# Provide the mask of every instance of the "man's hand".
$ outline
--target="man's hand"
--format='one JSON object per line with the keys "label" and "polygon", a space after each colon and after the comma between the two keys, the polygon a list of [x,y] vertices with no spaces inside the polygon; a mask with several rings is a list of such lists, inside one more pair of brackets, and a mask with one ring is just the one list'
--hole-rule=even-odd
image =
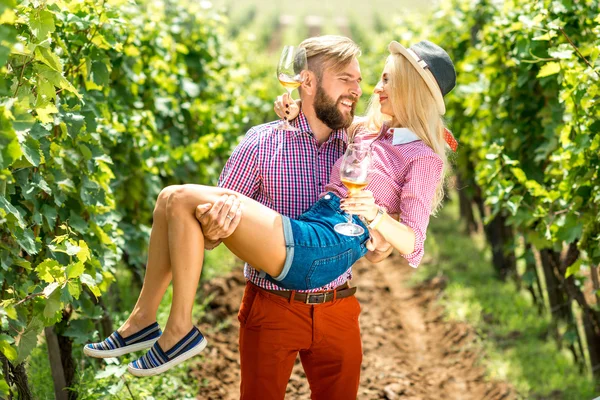
{"label": "man's hand", "polygon": [[205,239],[205,249],[211,250],[220,244],[223,239],[231,235],[237,227],[242,217],[242,206],[240,201],[234,196],[224,195],[211,206],[211,203],[198,205],[195,212],[195,215],[201,225]]}
{"label": "man's hand", "polygon": [[[371,238],[367,243],[366,246],[369,251],[364,257],[369,261],[375,263],[379,262],[383,260],[389,256],[393,250],[393,248],[384,238],[377,230],[369,230]],[[389,214],[393,219],[399,220],[400,214]]]}
{"label": "man's hand", "polygon": [[378,252],[382,253],[388,251],[391,246],[383,237],[377,230],[369,230],[371,238],[369,240],[366,244],[366,246],[369,251]]}

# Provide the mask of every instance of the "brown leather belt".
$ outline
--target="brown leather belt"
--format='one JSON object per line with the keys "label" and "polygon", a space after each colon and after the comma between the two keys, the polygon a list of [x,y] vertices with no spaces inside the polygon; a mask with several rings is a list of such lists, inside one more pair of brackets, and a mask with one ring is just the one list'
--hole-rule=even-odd
{"label": "brown leather belt", "polygon": [[308,304],[320,304],[335,300],[334,299],[334,290],[336,293],[335,298],[340,299],[354,295],[357,289],[356,287],[349,287],[348,282],[332,290],[312,293],[299,293],[294,291],[284,290],[271,290],[260,288],[259,289],[279,296],[289,300],[293,292],[294,294],[294,300]]}

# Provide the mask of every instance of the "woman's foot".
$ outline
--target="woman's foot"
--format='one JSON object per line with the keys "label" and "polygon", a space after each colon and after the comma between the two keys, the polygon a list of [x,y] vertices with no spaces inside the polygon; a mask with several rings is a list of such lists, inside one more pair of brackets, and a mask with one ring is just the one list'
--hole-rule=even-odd
{"label": "woman's foot", "polygon": [[179,324],[177,327],[176,324],[167,322],[165,329],[158,341],[159,346],[163,349],[170,349],[174,346],[184,337],[188,334],[194,329],[194,325],[190,322],[189,324]]}
{"label": "woman's foot", "polygon": [[158,340],[147,353],[142,357],[134,361],[128,365],[128,371],[135,376],[150,376],[159,374],[168,370],[188,359],[200,353],[207,346],[207,341],[198,328],[194,326],[186,335],[175,341],[173,339],[174,335],[168,335],[172,337],[164,342],[168,345],[172,342],[172,346],[163,347]]}
{"label": "woman's foot", "polygon": [[116,357],[133,352],[143,350],[151,347],[158,339],[161,336],[162,332],[158,324],[155,322],[134,332],[130,329],[126,330],[130,334],[126,335],[122,335],[118,330],[114,332],[107,338],[104,341],[85,345],[83,350],[85,355],[97,358],[105,358]]}
{"label": "woman's foot", "polygon": [[121,336],[126,337],[134,334],[138,332],[148,326],[156,322],[156,315],[152,315],[149,317],[147,317],[138,311],[134,310],[130,315],[126,321],[116,330]]}

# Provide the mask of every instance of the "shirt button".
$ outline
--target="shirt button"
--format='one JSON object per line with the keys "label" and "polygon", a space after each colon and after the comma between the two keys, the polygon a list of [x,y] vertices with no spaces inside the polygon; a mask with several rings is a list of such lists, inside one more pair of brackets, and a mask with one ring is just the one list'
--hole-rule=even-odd
{"label": "shirt button", "polygon": [[327,200],[331,199],[331,195],[328,194],[323,197]]}

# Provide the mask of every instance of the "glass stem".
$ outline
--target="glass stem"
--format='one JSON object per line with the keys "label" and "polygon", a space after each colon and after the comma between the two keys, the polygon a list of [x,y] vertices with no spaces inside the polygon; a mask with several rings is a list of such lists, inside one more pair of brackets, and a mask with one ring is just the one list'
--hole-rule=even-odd
{"label": "glass stem", "polygon": [[[349,224],[353,224],[354,226],[353,219],[353,214],[351,212],[347,212],[346,210],[347,218],[348,225]],[[347,194],[347,196],[351,194],[350,190]]]}
{"label": "glass stem", "polygon": [[[288,92],[288,96],[290,100],[292,100],[291,96],[292,92],[292,90],[289,90],[287,87],[286,90]],[[284,116],[284,120],[287,125],[288,123],[288,118],[287,114],[285,115]],[[286,109],[289,110],[289,107]]]}

